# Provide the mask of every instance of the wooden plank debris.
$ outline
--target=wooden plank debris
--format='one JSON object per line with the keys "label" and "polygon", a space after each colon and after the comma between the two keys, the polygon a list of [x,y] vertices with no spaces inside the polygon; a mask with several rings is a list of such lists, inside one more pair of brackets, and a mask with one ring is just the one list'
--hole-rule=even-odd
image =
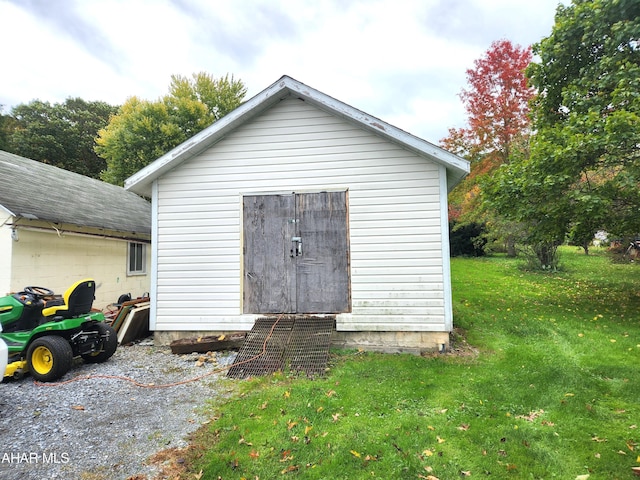
{"label": "wooden plank debris", "polygon": [[118,334],[118,340],[120,344],[126,344],[138,339],[147,337],[150,333],[149,328],[149,320],[150,302],[131,305],[121,326],[117,332]]}
{"label": "wooden plank debris", "polygon": [[180,339],[171,342],[170,347],[173,354],[183,354],[196,352],[201,353],[205,353],[209,351],[234,350],[240,348],[246,337],[246,332],[241,332],[222,335],[212,336],[193,337]]}

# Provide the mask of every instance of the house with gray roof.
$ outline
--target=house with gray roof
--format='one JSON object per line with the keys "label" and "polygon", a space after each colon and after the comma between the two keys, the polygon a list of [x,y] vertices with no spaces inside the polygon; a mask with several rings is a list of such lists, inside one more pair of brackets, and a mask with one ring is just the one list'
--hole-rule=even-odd
{"label": "house with gray roof", "polygon": [[123,188],[0,150],[0,252],[0,294],[18,291],[29,285],[42,286],[61,294],[75,281],[88,277],[95,278],[97,285],[95,306],[99,308],[116,301],[121,294],[130,293],[135,297],[149,291],[149,263],[151,224],[151,205],[147,200]]}

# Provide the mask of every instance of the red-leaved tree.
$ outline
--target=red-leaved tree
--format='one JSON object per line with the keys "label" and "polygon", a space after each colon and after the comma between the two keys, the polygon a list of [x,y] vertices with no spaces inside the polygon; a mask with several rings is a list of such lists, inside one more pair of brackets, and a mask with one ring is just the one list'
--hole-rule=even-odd
{"label": "red-leaved tree", "polygon": [[482,177],[489,174],[501,165],[508,162],[515,155],[527,155],[528,142],[530,132],[529,103],[534,94],[534,89],[528,86],[525,70],[532,60],[532,52],[530,47],[524,48],[513,44],[508,40],[500,40],[494,42],[481,58],[474,62],[474,68],[466,70],[468,87],[462,90],[460,97],[464,104],[467,115],[467,126],[463,128],[450,128],[448,136],[439,142],[444,148],[468,159],[471,163],[471,173],[449,196],[449,220],[464,223],[487,223],[487,217],[491,215],[482,209],[479,200],[481,193],[480,182]]}
{"label": "red-leaved tree", "polygon": [[522,143],[522,138],[529,134],[529,102],[534,94],[534,89],[528,86],[525,71],[532,59],[531,47],[514,46],[509,40],[494,41],[483,57],[474,62],[475,68],[466,71],[469,88],[462,90],[460,97],[464,104],[468,117],[468,128],[449,129],[449,135],[441,141],[442,145],[452,151],[466,157],[473,162],[482,160],[489,156],[501,163],[508,162],[513,146]]}

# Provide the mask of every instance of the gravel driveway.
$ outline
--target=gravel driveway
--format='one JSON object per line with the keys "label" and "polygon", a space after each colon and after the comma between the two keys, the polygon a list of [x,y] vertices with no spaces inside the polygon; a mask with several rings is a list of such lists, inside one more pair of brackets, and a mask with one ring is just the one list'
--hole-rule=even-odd
{"label": "gravel driveway", "polygon": [[[153,478],[157,469],[144,463],[150,455],[165,448],[186,446],[185,438],[207,419],[202,407],[228,394],[232,387],[222,372],[209,375],[201,380],[167,388],[141,388],[127,381],[98,378],[77,381],[57,386],[37,386],[30,377],[0,383],[0,478],[4,480],[76,479],[98,480],[124,479],[137,474]],[[77,363],[61,381],[89,375],[114,375],[130,377],[141,383],[160,385],[197,377],[233,362],[235,352],[206,356],[206,362],[197,362],[201,354],[173,355],[169,348],[153,347],[149,340],[136,345],[120,347],[109,361],[96,365]]]}

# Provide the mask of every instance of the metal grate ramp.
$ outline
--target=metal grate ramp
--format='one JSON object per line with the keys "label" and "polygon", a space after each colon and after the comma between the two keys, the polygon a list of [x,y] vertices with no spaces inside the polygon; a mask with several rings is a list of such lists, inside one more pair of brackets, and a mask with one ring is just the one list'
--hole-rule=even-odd
{"label": "metal grate ramp", "polygon": [[280,318],[266,317],[258,318],[245,340],[226,376],[233,378],[244,378],[269,374],[281,370],[288,369],[295,372],[303,372],[310,377],[324,375],[329,355],[329,349],[331,338],[335,323],[335,317],[299,316],[285,316]]}

